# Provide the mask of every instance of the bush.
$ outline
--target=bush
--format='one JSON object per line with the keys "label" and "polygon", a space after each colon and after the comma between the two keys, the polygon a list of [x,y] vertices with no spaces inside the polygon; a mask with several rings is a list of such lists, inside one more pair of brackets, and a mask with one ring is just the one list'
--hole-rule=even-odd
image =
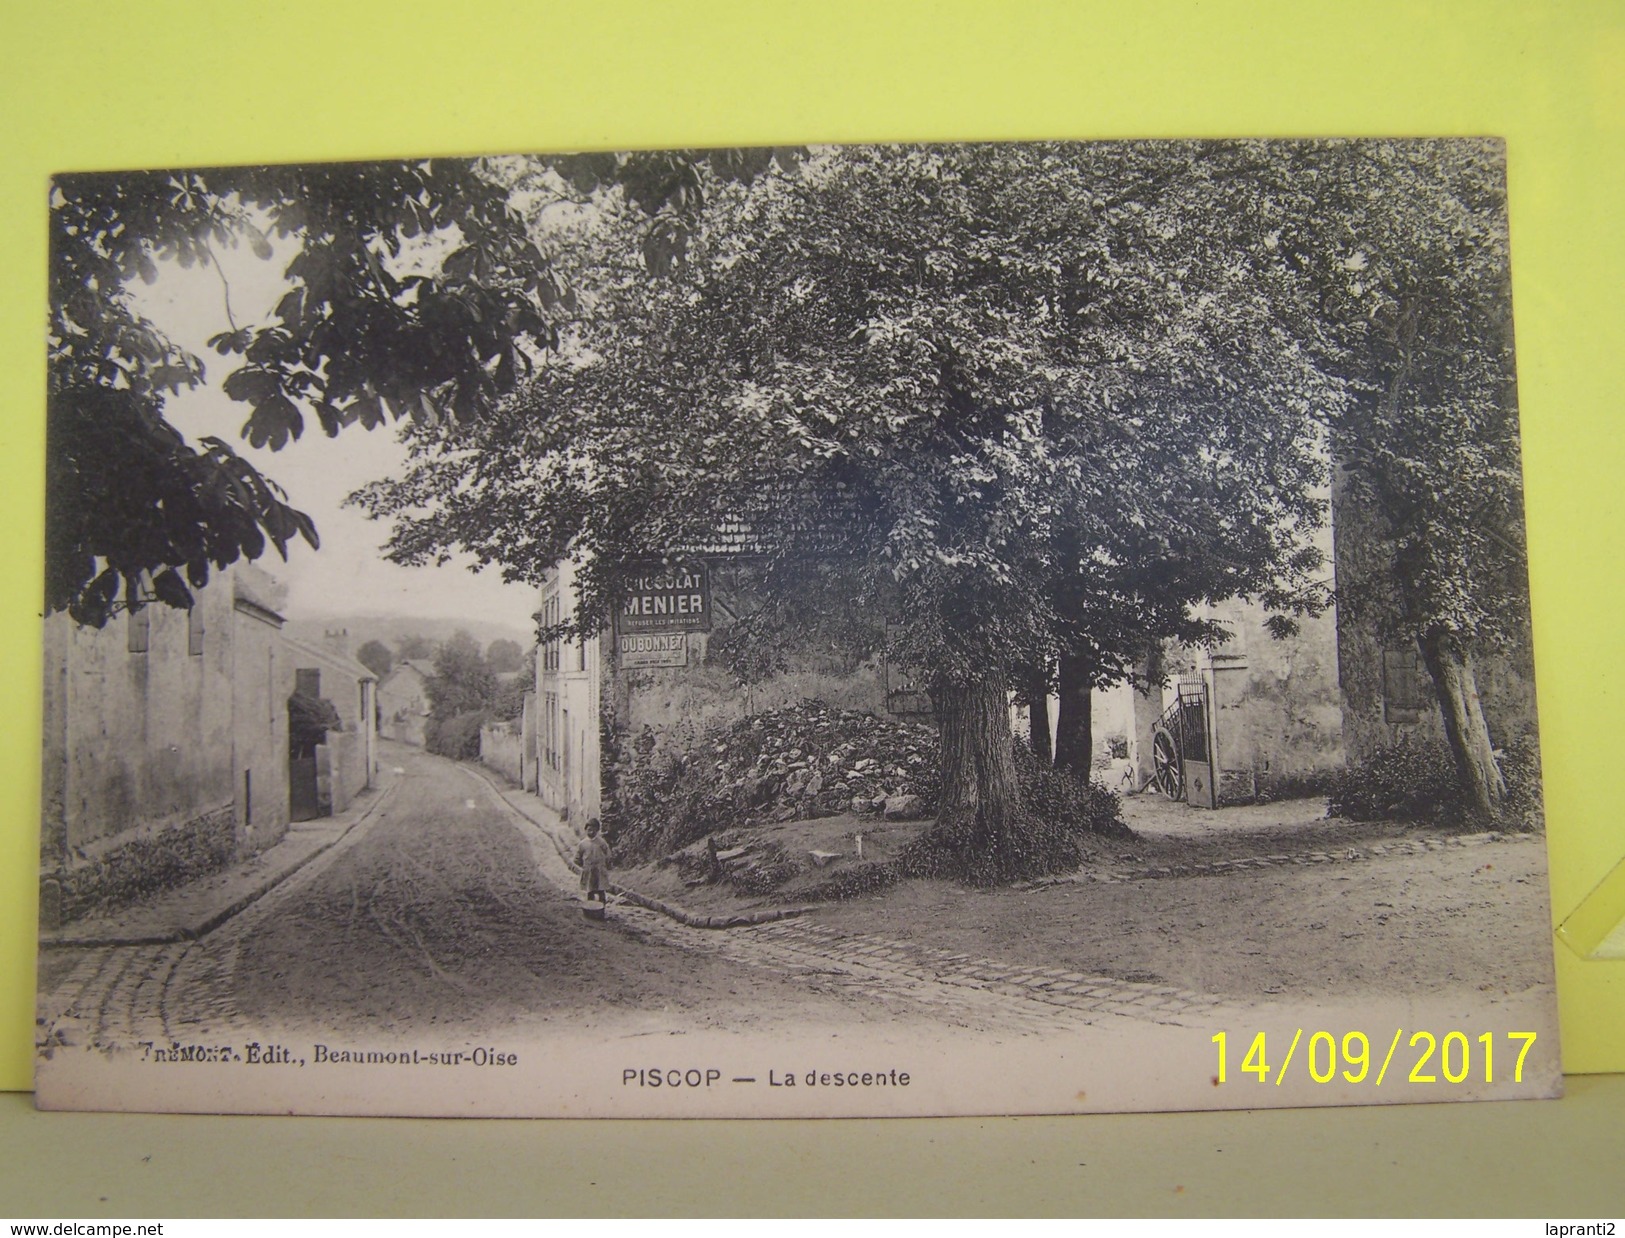
{"label": "bush", "polygon": [[490,713],[484,710],[474,710],[453,715],[447,718],[430,717],[425,726],[425,747],[432,753],[458,760],[477,760],[480,755],[481,728],[490,721]]}
{"label": "bush", "polygon": [[328,732],[343,730],[343,723],[333,703],[327,698],[315,697],[297,691],[288,697],[290,756],[309,757],[316,747],[325,743]]}
{"label": "bush", "polygon": [[1506,823],[1510,829],[1539,830],[1544,828],[1544,816],[1540,751],[1535,734],[1524,734],[1507,745],[1500,755],[1499,763],[1507,788]]}
{"label": "bush", "polygon": [[1331,793],[1336,780],[1344,771],[1317,770],[1308,772],[1279,775],[1261,774],[1257,777],[1255,802],[1268,803],[1296,799],[1327,796]]}
{"label": "bush", "polygon": [[[1391,819],[1450,826],[1466,825],[1475,817],[1459,785],[1453,757],[1444,745],[1436,743],[1401,743],[1380,750],[1370,758],[1333,775],[1328,795],[1328,815],[1361,821]],[[1508,795],[1500,825],[1513,829],[1536,830],[1543,826],[1539,754],[1533,735],[1519,737],[1496,754]]]}
{"label": "bush", "polygon": [[1045,824],[1046,828],[1075,839],[1079,847],[1091,836],[1133,837],[1120,818],[1120,798],[1099,782],[1084,779],[1071,772],[1056,768],[1035,755],[1023,745],[1017,744],[1015,751],[1018,778],[1023,809]]}
{"label": "bush", "polygon": [[648,728],[632,741],[615,734],[605,749],[606,767],[602,821],[606,838],[624,861],[635,862],[675,850],[737,822],[730,804],[700,777],[687,745],[678,740],[660,748]]}
{"label": "bush", "polygon": [[228,806],[151,834],[141,834],[113,845],[92,860],[42,875],[42,887],[53,882],[59,888],[57,920],[64,923],[96,909],[126,904],[226,868],[238,858],[234,810]]}
{"label": "bush", "polygon": [[1333,776],[1328,793],[1328,815],[1359,821],[1394,819],[1447,824],[1459,823],[1465,815],[1453,759],[1444,745],[1429,743],[1402,743],[1379,749],[1370,759],[1350,765]]}

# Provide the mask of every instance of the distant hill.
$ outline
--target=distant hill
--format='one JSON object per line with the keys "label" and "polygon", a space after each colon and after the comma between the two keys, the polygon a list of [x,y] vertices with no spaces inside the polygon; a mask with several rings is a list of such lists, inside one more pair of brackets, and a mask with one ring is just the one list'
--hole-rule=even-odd
{"label": "distant hill", "polygon": [[451,619],[353,614],[289,619],[282,630],[293,639],[315,644],[325,644],[330,633],[343,633],[344,652],[352,656],[370,640],[378,640],[395,652],[406,636],[421,636],[437,644],[449,638],[459,630],[466,631],[485,649],[496,639],[514,640],[526,651],[534,644],[534,631],[510,625],[475,619]]}

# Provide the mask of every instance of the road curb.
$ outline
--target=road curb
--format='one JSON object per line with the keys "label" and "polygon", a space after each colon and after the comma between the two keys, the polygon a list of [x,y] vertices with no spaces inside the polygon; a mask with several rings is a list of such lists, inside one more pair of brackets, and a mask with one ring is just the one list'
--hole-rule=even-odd
{"label": "road curb", "polygon": [[376,813],[393,795],[399,783],[393,781],[367,806],[328,840],[285,867],[265,875],[259,883],[224,906],[210,911],[201,920],[154,932],[65,937],[41,933],[40,940],[41,947],[96,948],[175,944],[198,940],[243,911],[316,859],[330,850]]}
{"label": "road curb", "polygon": [[1094,868],[1017,883],[1010,888],[1026,893],[1068,884],[1115,884],[1172,878],[1222,876],[1249,870],[1328,864],[1356,863],[1487,845],[1505,845],[1526,842],[1544,842],[1544,834],[1529,832],[1492,831],[1463,835],[1439,835],[1397,839],[1380,843],[1341,846],[1328,851],[1299,851],[1253,855],[1213,861],[1178,862],[1134,867]]}
{"label": "road curb", "polygon": [[375,800],[333,837],[326,842],[225,908],[210,915],[193,928],[180,930],[185,934],[184,940],[197,940],[241,912],[316,859],[330,850],[372,817],[392,797],[400,783],[392,781]]}
{"label": "road curb", "polygon": [[[802,916],[814,909],[806,907],[781,908],[764,911],[711,915],[701,915],[611,882],[606,888],[612,893],[635,905],[668,917],[689,927],[709,929],[746,928]],[[485,781],[505,804],[545,833],[554,846],[560,858],[572,872],[579,872],[579,868],[569,856],[550,825],[537,820],[522,803],[516,803],[510,796],[511,788],[501,785],[494,774],[480,766],[465,762],[465,767]]]}

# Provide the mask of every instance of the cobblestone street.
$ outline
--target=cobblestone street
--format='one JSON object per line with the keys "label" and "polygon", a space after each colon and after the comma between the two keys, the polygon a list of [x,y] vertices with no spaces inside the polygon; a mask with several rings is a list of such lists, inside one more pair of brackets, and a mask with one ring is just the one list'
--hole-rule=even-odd
{"label": "cobblestone street", "polygon": [[[376,807],[337,844],[198,940],[123,946],[49,946],[42,955],[41,1044],[191,1043],[266,1027],[395,1035],[426,1027],[475,1033],[550,1025],[599,1027],[608,1036],[699,1028],[744,1029],[862,1024],[960,1028],[1002,1037],[1043,1034],[1118,1020],[1206,1028],[1247,1007],[1248,993],[1219,965],[1250,967],[1258,997],[1298,989],[1295,968],[1324,992],[1345,991],[1331,965],[1354,977],[1386,953],[1426,977],[1430,950],[1458,951],[1478,942],[1504,975],[1482,970],[1509,993],[1525,987],[1522,964],[1494,938],[1491,895],[1530,886],[1517,872],[1539,860],[1538,837],[1497,835],[1392,839],[1313,850],[1285,841],[1264,854],[1185,862],[1104,864],[993,897],[929,885],[746,928],[698,929],[625,901],[612,902],[606,924],[584,920],[565,855],[574,839],[530,797],[479,769],[401,748]],[[1286,959],[1272,943],[1264,908],[1308,930]],[[1439,882],[1412,871],[1414,863],[1442,866]],[[1247,932],[1225,929],[1227,913]]]}
{"label": "cobblestone street", "polygon": [[394,802],[262,899],[199,940],[149,945],[52,947],[43,959],[42,1038],[64,1044],[188,1043],[272,1024],[400,1029],[420,1020],[473,1029],[557,1017],[561,1010],[646,1011],[674,1023],[914,1021],[1012,1034],[1047,1032],[1113,1017],[1173,1022],[1209,1014],[1215,1002],[1175,988],[948,951],[883,935],[844,931],[811,917],[723,931],[691,928],[632,904],[617,903],[604,926],[583,921],[570,891],[574,880],[548,830],[511,809],[484,776],[431,756],[408,755]]}

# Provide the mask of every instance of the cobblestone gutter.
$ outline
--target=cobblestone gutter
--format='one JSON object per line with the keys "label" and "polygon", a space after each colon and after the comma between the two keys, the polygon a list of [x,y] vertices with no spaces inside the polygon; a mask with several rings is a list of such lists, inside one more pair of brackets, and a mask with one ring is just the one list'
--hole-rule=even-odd
{"label": "cobblestone gutter", "polygon": [[1141,866],[1129,868],[1088,868],[1079,872],[1040,879],[1019,885],[1018,889],[1035,890],[1060,884],[1126,882],[1175,877],[1221,875],[1250,869],[1364,861],[1482,845],[1545,841],[1542,834],[1488,832],[1479,834],[1405,840],[1362,847],[1351,846],[1329,851],[1305,851],[1242,857],[1224,860]]}

